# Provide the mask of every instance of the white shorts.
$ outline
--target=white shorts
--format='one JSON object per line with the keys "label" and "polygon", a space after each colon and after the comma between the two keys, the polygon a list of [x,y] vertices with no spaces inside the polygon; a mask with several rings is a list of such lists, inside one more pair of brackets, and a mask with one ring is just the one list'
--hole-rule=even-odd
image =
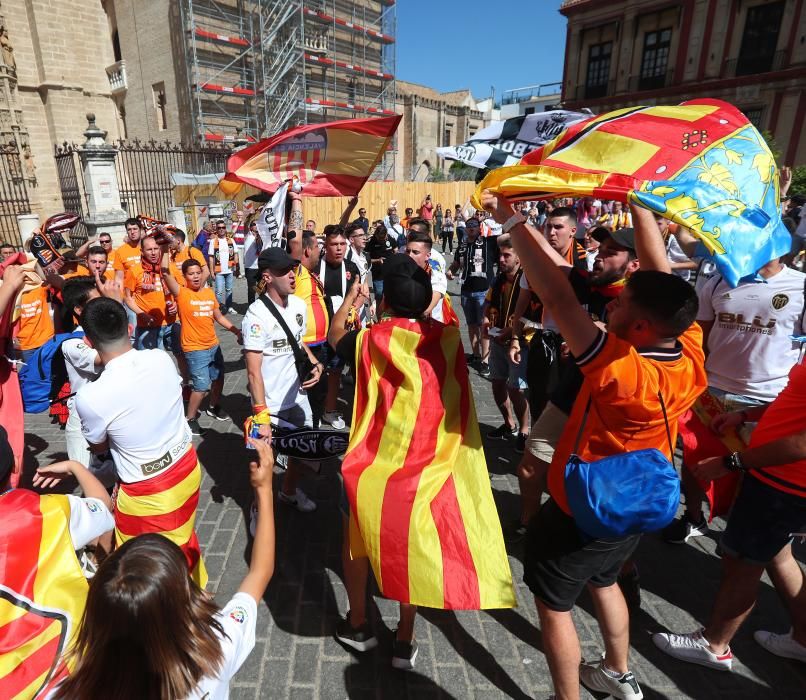
{"label": "white shorts", "polygon": [[309,428],[313,428],[313,422],[312,411],[307,394],[299,394],[295,404],[289,407],[284,408],[271,414],[271,424],[279,428],[292,429],[305,427]]}

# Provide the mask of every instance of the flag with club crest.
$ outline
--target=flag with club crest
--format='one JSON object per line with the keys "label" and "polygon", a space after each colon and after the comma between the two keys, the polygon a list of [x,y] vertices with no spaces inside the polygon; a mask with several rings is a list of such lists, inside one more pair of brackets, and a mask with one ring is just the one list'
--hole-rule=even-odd
{"label": "flag with club crest", "polygon": [[481,441],[459,328],[430,321],[387,318],[358,335],[356,358],[356,392],[350,442],[341,468],[351,512],[350,543],[353,556],[367,554],[382,593],[388,598],[411,604],[443,609],[480,609],[513,607],[515,603],[512,580]]}
{"label": "flag with club crest", "polygon": [[697,99],[674,106],[634,107],[620,109],[574,124],[549,143],[525,156],[518,165],[491,171],[480,184],[474,197],[477,204],[484,188],[516,200],[588,196],[634,203],[687,228],[699,241],[697,256],[711,258],[726,281],[734,287],[744,277],[755,274],[762,265],[791,251],[791,238],[781,219],[778,172],[772,153],[759,132],[738,109],[727,103],[711,99]]}
{"label": "flag with club crest", "polygon": [[309,196],[353,196],[357,194],[380,161],[389,146],[402,116],[383,117],[343,120],[297,127],[287,130],[234,153],[228,160],[226,173],[221,183],[229,194],[233,191],[230,187],[239,183],[249,184],[263,191],[273,192],[284,182],[296,177],[303,188],[302,193]]}

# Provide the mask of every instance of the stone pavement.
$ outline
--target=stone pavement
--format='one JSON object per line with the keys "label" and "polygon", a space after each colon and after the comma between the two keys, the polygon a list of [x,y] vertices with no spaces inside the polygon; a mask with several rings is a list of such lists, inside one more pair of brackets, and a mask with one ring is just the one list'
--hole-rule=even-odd
{"label": "stone pavement", "polygon": [[[541,651],[536,609],[522,580],[522,552],[513,549],[510,560],[519,606],[512,610],[457,613],[423,609],[417,619],[416,635],[420,648],[415,672],[396,672],[389,666],[397,605],[379,597],[374,589],[373,624],[381,645],[363,656],[345,650],[332,636],[338,617],[347,611],[347,598],[341,578],[337,464],[329,464],[306,480],[305,489],[320,504],[316,513],[305,515],[278,504],[276,508],[277,540],[276,571],[259,612],[256,648],[232,684],[231,696],[237,700],[261,698],[385,699],[548,698],[552,691],[546,661]],[[758,606],[736,638],[734,672],[727,674],[678,662],[660,653],[651,642],[650,633],[663,630],[689,631],[705,624],[717,586],[720,566],[715,551],[718,522],[712,534],[686,546],[668,546],[654,536],[646,536],[637,553],[643,591],[642,610],[631,619],[632,667],[647,698],[806,699],[806,665],[773,657],[753,642],[752,631],[760,628],[783,632],[788,628],[787,615],[766,578],[761,587]],[[205,470],[197,522],[198,533],[210,575],[210,589],[222,605],[237,589],[246,572],[251,547],[246,532],[251,495],[247,475],[247,453],[238,427],[249,409],[244,366],[232,334],[221,333],[228,374],[222,404],[237,423],[200,419],[209,432],[196,444]],[[518,505],[513,444],[485,447],[493,489],[503,522],[517,516]],[[42,415],[27,417],[28,475],[34,464],[65,458],[63,435]],[[585,659],[597,658],[603,647],[588,596],[584,595],[574,615]],[[482,434],[501,423],[487,381],[470,371]],[[236,302],[245,302],[244,281],[236,281]],[[800,562],[806,561],[806,548],[798,546]],[[459,307],[456,282],[449,288]]]}

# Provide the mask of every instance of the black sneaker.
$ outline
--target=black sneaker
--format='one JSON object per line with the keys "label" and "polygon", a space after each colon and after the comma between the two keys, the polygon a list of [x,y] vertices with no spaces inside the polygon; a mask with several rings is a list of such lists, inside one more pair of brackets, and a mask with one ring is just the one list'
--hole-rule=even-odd
{"label": "black sneaker", "polygon": [[628,608],[632,611],[640,610],[641,600],[641,596],[640,577],[637,565],[633,565],[632,569],[619,575],[617,581],[626,601]]}
{"label": "black sneaker", "polygon": [[509,544],[516,544],[522,541],[526,534],[527,530],[527,526],[522,523],[519,519],[515,519],[501,529],[502,530],[505,542]]}
{"label": "black sneaker", "polygon": [[205,410],[205,414],[219,421],[225,421],[231,419],[223,410],[220,406],[210,406]]}
{"label": "black sneaker", "polygon": [[344,644],[360,652],[368,651],[374,648],[378,645],[378,640],[372,633],[370,628],[367,623],[358,628],[353,628],[349,621],[349,612],[347,616],[338,623],[336,631],[336,638]]}
{"label": "black sneaker", "polygon": [[685,544],[689,539],[700,536],[706,535],[709,531],[707,523],[703,515],[699,523],[692,523],[685,514],[682,517],[674,521],[662,531],[662,537],[667,543],[678,544]]}
{"label": "black sneaker", "polygon": [[479,356],[474,354],[470,354],[466,353],[465,356],[466,362],[468,366],[475,367],[480,360]]}
{"label": "black sneaker", "polygon": [[517,435],[516,441],[515,452],[522,455],[525,451],[526,443],[529,435],[519,432]]}
{"label": "black sneaker", "polygon": [[517,433],[517,428],[509,428],[506,424],[502,424],[500,427],[487,433],[487,437],[492,440],[503,440],[514,437]]}
{"label": "black sneaker", "polygon": [[491,372],[490,371],[488,363],[482,361],[479,366],[479,373],[482,377],[486,378],[490,377]]}
{"label": "black sneaker", "polygon": [[191,431],[192,435],[196,436],[200,436],[204,434],[204,429],[200,425],[197,418],[193,419],[189,419],[187,422],[188,426]]}
{"label": "black sneaker", "polygon": [[415,662],[418,652],[418,644],[413,640],[410,642],[395,640],[393,650],[392,663],[392,667],[399,670],[414,670]]}

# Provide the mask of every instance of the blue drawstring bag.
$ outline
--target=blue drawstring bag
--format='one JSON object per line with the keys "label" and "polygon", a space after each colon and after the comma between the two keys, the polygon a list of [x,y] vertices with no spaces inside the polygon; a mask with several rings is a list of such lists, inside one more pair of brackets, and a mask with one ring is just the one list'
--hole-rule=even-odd
{"label": "blue drawstring bag", "polygon": [[[585,462],[576,455],[590,407],[589,399],[579,431],[574,450],[565,468],[565,486],[568,503],[578,528],[588,536],[598,539],[611,539],[660,530],[670,523],[676,514],[680,498],[680,479],[673,465],[663,452],[654,448],[614,455],[592,462]],[[671,455],[673,451],[664,402],[659,391],[658,396],[661,404]]]}

